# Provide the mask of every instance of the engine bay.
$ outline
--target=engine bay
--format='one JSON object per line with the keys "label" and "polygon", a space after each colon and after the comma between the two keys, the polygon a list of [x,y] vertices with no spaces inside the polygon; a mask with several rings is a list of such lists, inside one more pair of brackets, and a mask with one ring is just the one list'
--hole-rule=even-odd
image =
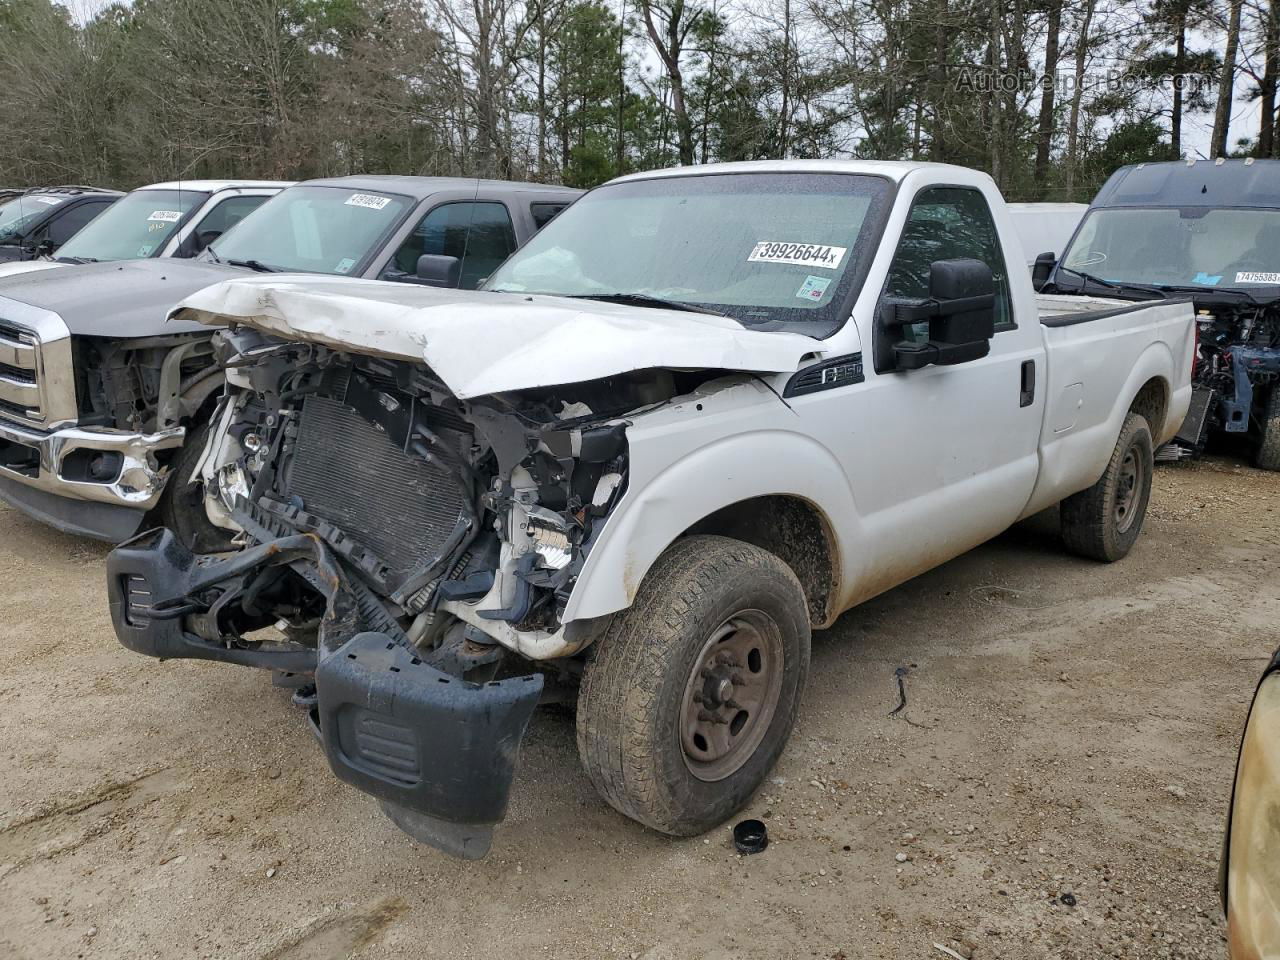
{"label": "engine bay", "polygon": [[[459,401],[422,363],[337,352],[323,345],[276,341],[243,329],[219,339],[229,387],[215,418],[214,437],[201,462],[206,510],[212,522],[237,533],[238,546],[249,549],[300,535],[315,537],[332,556],[353,597],[361,629],[377,629],[432,660],[447,661],[459,675],[498,659],[497,638],[516,633],[552,634],[562,629],[561,616],[584,560],[627,485],[627,413],[658,406],[707,376],[651,369],[586,383]],[[316,584],[314,562],[297,559],[236,574],[195,597],[189,625],[208,640],[254,647],[253,632],[275,623],[291,641],[332,650],[341,637],[323,637],[331,605]],[[461,604],[475,611],[467,624],[444,608]]]}

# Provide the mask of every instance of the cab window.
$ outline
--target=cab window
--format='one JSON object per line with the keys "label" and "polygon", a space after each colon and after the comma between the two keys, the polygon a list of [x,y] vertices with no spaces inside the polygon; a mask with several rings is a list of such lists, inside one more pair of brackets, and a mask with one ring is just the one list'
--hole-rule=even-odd
{"label": "cab window", "polygon": [[503,203],[480,201],[461,201],[441,204],[427,213],[400,247],[381,275],[382,280],[416,275],[418,257],[425,254],[453,256],[461,260],[461,277],[459,287],[473,290],[517,248],[514,227],[506,207]]}
{"label": "cab window", "polygon": [[196,233],[202,238],[201,247],[229,231],[249,214],[255,210],[270,198],[268,196],[256,195],[254,196],[232,196],[218,203],[200,222],[196,228]]}
{"label": "cab window", "polygon": [[110,205],[110,201],[85,201],[57,215],[46,227],[48,239],[58,248],[72,237]]}
{"label": "cab window", "polygon": [[[922,191],[914,201],[889,274],[885,295],[894,299],[917,300],[929,298],[930,265],[936,260],[966,258],[981,260],[991,268],[995,284],[995,328],[997,332],[1014,328],[1007,270],[993,219],[985,199],[979,190],[956,187],[934,187]],[[927,323],[905,328],[909,340],[927,340]]]}
{"label": "cab window", "polygon": [[530,213],[536,230],[539,230],[557,216],[569,204],[565,202],[535,202],[530,205]]}

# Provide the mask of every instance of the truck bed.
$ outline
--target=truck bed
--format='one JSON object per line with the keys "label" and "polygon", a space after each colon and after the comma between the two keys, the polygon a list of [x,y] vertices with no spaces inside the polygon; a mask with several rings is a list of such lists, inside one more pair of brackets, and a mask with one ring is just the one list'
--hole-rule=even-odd
{"label": "truck bed", "polygon": [[[1115,437],[1132,399],[1146,386],[1159,397],[1153,405],[1161,414],[1148,413],[1154,447],[1168,440],[1184,419],[1191,396],[1189,374],[1194,346],[1193,325],[1186,322],[1193,311],[1189,299],[1168,299],[1136,303],[1096,297],[1039,295],[1037,303],[1046,353],[1047,373],[1043,387],[1046,405],[1040,441],[1041,469],[1036,489],[1024,515],[1035,513],[1069,493],[1087,488],[1102,474]],[[1171,369],[1183,374],[1173,383],[1166,382],[1163,373]]]}

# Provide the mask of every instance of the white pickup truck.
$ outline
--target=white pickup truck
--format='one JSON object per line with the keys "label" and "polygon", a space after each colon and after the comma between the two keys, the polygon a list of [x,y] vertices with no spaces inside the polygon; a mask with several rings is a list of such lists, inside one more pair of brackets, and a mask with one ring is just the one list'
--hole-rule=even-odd
{"label": "white pickup truck", "polygon": [[[852,607],[989,539],[1019,520],[1059,503],[1066,547],[1098,561],[1120,559],[1138,538],[1149,498],[1153,446],[1167,439],[1186,414],[1194,337],[1190,305],[1037,297],[1014,249],[1008,212],[991,179],[968,169],[928,164],[796,161],[686,168],[621,178],[586,195],[495,271],[483,292],[428,290],[350,280],[266,275],[223,283],[188,298],[174,316],[229,326],[229,388],[201,463],[210,520],[241,532],[238,553],[197,559],[167,530],[150,531],[115,549],[108,562],[113,625],[125,647],[161,658],[198,657],[315,676],[301,692],[336,775],[379,798],[391,819],[418,839],[464,857],[483,855],[505,810],[520,737],[538,701],[576,698],[580,759],[603,797],[624,814],[671,835],[699,834],[740,810],[776,761],[792,730],[809,664],[810,634]],[[284,640],[258,632],[276,623]]]}

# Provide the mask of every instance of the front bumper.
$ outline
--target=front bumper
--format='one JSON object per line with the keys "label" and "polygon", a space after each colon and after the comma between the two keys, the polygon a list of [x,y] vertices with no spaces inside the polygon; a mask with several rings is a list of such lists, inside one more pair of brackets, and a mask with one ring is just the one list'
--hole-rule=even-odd
{"label": "front bumper", "polygon": [[120,642],[130,650],[159,658],[207,659],[316,675],[317,703],[313,716],[331,769],[338,778],[376,797],[389,817],[414,838],[456,856],[472,859],[486,855],[494,827],[505,815],[520,742],[544,686],[541,673],[476,685],[436,668],[384,632],[357,632],[330,651],[323,636],[318,650],[294,645],[245,645],[205,639],[187,629],[195,598],[213,586],[251,577],[270,564],[290,564],[324,592],[329,602],[325,623],[347,626],[354,606],[340,569],[320,539],[305,535],[282,538],[218,559],[196,558],[167,530],[152,530],[120,546],[108,558],[108,596],[113,627]]}
{"label": "front bumper", "polygon": [[[182,446],[186,429],[179,427],[154,433],[134,433],[105,428],[68,427],[44,431],[0,419],[0,497],[23,511],[68,532],[117,542],[133,534],[160,498],[168,472],[158,461],[156,453]],[[100,472],[96,478],[92,471],[95,466]]]}

